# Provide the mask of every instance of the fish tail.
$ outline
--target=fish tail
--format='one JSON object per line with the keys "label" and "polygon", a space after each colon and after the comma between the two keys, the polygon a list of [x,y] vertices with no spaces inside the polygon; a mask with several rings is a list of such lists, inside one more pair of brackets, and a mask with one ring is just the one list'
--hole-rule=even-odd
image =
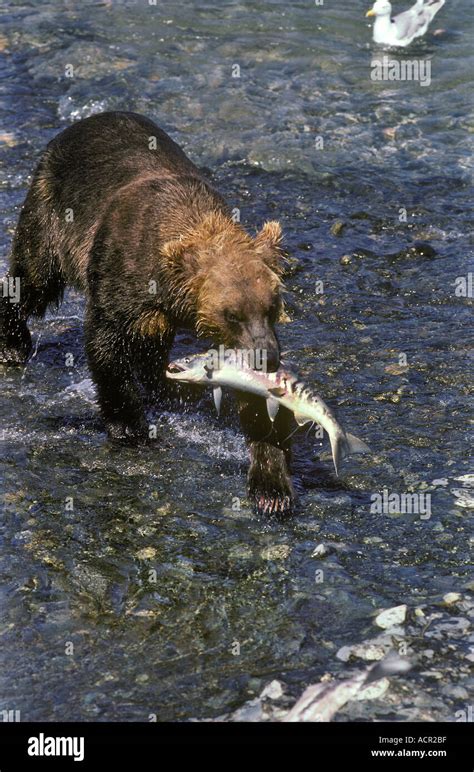
{"label": "fish tail", "polygon": [[337,476],[339,467],[341,461],[349,455],[353,454],[370,452],[370,450],[366,443],[349,433],[339,432],[331,436],[330,435],[330,440],[335,470]]}

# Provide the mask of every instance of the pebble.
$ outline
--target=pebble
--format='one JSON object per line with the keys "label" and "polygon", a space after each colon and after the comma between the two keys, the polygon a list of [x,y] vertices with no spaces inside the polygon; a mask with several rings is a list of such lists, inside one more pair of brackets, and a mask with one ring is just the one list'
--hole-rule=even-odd
{"label": "pebble", "polygon": [[380,612],[375,619],[375,623],[382,629],[387,629],[403,623],[406,617],[407,606],[404,604]]}
{"label": "pebble", "polygon": [[443,600],[446,605],[452,605],[456,603],[461,600],[462,597],[460,593],[456,592],[448,592],[450,593],[446,593],[443,597]]}
{"label": "pebble", "polygon": [[261,555],[262,559],[267,560],[271,560],[286,559],[291,552],[291,548],[287,545],[282,544],[280,545],[275,545],[262,550]]}
{"label": "pebble", "polygon": [[9,147],[13,147],[18,144],[18,141],[13,133],[9,132],[2,132],[4,133],[0,133],[0,143],[5,144]]}
{"label": "pebble", "polygon": [[329,552],[328,548],[322,543],[321,543],[314,549],[311,555],[311,557],[315,557],[320,558],[326,556]]}
{"label": "pebble", "polygon": [[427,649],[422,652],[422,656],[427,658],[431,660],[434,656],[434,650],[430,649]]}
{"label": "pebble", "polygon": [[336,657],[345,662],[349,660],[351,656],[368,661],[377,661],[383,659],[387,652],[387,648],[383,646],[367,642],[350,646],[344,646],[337,652]]}
{"label": "pebble", "polygon": [[474,508],[474,497],[470,491],[466,489],[451,489],[451,493],[456,497],[455,505],[463,507],[468,508]]}
{"label": "pebble", "polygon": [[283,695],[283,691],[281,683],[275,679],[268,684],[263,690],[260,695],[260,699],[268,698],[271,699],[278,699]]}
{"label": "pebble", "polygon": [[467,474],[454,478],[455,480],[470,485],[468,484],[474,485],[474,474]]}
{"label": "pebble", "polygon": [[147,547],[140,550],[136,553],[136,557],[141,560],[145,560],[154,558],[156,555],[156,549],[152,547]]}

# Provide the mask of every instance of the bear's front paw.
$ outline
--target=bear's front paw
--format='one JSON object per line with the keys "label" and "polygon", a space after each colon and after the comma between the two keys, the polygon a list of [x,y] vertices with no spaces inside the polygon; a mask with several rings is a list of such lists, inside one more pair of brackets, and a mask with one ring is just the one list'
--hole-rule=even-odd
{"label": "bear's front paw", "polygon": [[294,493],[290,476],[283,453],[278,449],[268,446],[254,444],[253,449],[253,457],[248,476],[248,486],[249,494],[258,515],[290,515],[294,506]]}
{"label": "bear's front paw", "polygon": [[111,440],[122,444],[133,445],[144,444],[149,441],[149,437],[147,427],[144,423],[135,424],[131,424],[121,421],[109,421],[106,425],[107,434]]}
{"label": "bear's front paw", "polygon": [[0,345],[0,364],[11,366],[20,366],[25,364],[29,356],[31,350],[31,346],[19,346],[6,344],[4,345]]}
{"label": "bear's front paw", "polygon": [[20,318],[17,306],[10,303],[5,295],[2,299],[0,296],[0,363],[7,365],[21,365],[25,363],[31,353],[32,345],[31,335],[28,329],[26,322]]}
{"label": "bear's front paw", "polygon": [[17,366],[25,364],[29,357],[31,352],[32,346],[31,336],[25,325],[24,331],[16,336],[10,335],[3,337],[0,330],[0,363],[7,365]]}

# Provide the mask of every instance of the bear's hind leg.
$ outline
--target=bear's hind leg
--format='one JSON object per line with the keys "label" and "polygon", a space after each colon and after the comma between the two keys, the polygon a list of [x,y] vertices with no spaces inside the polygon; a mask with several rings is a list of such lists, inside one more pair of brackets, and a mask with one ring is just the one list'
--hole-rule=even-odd
{"label": "bear's hind leg", "polygon": [[53,239],[50,213],[47,205],[37,193],[34,181],[20,215],[13,243],[11,260],[8,274],[3,280],[0,301],[0,363],[17,365],[26,362],[31,350],[31,337],[26,321],[32,315],[42,317],[50,304],[58,304],[62,298],[65,282],[60,267],[58,257],[52,247]]}

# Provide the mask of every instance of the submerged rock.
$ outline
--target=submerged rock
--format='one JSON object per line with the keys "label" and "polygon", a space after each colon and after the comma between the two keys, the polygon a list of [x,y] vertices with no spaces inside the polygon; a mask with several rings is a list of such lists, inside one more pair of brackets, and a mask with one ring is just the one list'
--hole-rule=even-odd
{"label": "submerged rock", "polygon": [[330,229],[331,234],[335,236],[339,236],[342,232],[346,225],[343,221],[339,220],[338,220],[333,223],[333,224]]}

